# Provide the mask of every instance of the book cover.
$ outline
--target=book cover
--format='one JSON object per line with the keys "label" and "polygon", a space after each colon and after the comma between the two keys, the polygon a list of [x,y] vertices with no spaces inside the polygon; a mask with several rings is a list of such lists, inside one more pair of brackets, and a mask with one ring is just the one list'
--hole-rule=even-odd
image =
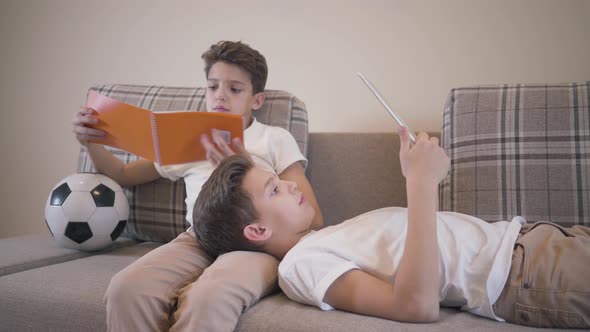
{"label": "book cover", "polygon": [[243,123],[240,115],[211,112],[181,111],[165,112],[155,112],[124,103],[91,90],[88,95],[86,106],[96,110],[99,123],[91,127],[105,131],[105,139],[98,141],[90,141],[94,143],[103,144],[118,148],[163,165],[184,163],[202,160],[206,160],[206,152],[200,142],[200,135],[205,134],[211,135],[213,129],[218,130],[228,143],[232,138],[239,137],[243,142]]}

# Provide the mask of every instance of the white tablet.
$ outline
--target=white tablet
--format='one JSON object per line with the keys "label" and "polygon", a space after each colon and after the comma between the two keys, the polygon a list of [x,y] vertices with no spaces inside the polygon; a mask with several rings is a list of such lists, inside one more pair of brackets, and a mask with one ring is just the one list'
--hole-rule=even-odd
{"label": "white tablet", "polygon": [[412,142],[414,144],[416,143],[416,139],[414,134],[397,113],[393,111],[379,93],[367,79],[359,72],[357,72],[358,75],[365,84],[371,91],[397,123],[400,126],[407,128]]}

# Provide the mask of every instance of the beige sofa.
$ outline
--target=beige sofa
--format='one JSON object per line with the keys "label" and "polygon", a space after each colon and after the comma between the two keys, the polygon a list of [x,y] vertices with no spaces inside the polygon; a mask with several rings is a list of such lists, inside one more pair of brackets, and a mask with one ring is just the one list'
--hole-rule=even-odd
{"label": "beige sofa", "polygon": [[[114,247],[98,253],[85,253],[56,247],[49,234],[31,235],[0,240],[0,331],[106,331],[104,306],[102,299],[111,277],[118,271],[162,243],[132,239],[133,230],[128,230],[125,237],[119,239]],[[398,159],[399,140],[394,133],[310,133],[304,147],[309,159],[308,175],[323,211],[326,224],[334,224],[363,212],[386,206],[406,206],[404,178],[401,174]],[[279,292],[266,297],[244,312],[236,323],[235,331],[532,331],[537,329],[492,321],[450,308],[442,308],[440,322],[432,324],[406,324],[337,311],[323,312],[318,309],[292,302]],[[481,190],[489,194],[489,188],[481,188],[470,181],[473,168],[500,167],[498,163],[486,163],[490,158],[481,158],[490,148],[490,135],[485,134],[481,137],[486,141],[464,139],[473,136],[471,132],[458,130],[457,116],[462,114],[463,107],[486,110],[481,100],[502,105],[500,112],[515,112],[508,106],[512,101],[523,113],[527,108],[521,106],[526,94],[521,91],[518,102],[508,86],[496,86],[490,91],[498,97],[483,96],[478,89],[479,100],[472,104],[475,90],[457,89],[450,93],[444,112],[443,143],[455,160],[449,178],[441,187],[441,204],[452,204],[456,210],[502,218],[504,213],[513,214],[513,195],[500,195],[510,207],[493,213],[484,205],[466,205],[457,200],[466,191],[477,197]],[[572,146],[582,146],[581,150],[573,149],[574,165],[583,165],[581,171],[590,173],[588,151],[590,144],[579,145],[580,140],[589,143],[587,128],[585,136],[573,135]],[[570,218],[558,215],[565,222],[588,223],[588,202],[582,202],[570,211]],[[498,160],[512,160],[499,174],[510,174],[514,161],[519,159],[511,152],[499,153]],[[523,205],[524,200],[515,200],[521,204],[518,211],[535,217],[542,214],[535,206]],[[166,191],[160,187],[173,184],[162,182],[153,185],[152,193],[176,192],[177,188]],[[530,149],[519,150],[519,142],[514,143],[513,138],[497,140],[498,145],[508,141],[522,153],[518,156],[526,156]],[[563,105],[554,107],[571,110],[572,98],[563,98]],[[588,83],[575,90],[588,99]],[[527,179],[522,179],[516,183],[521,193],[526,191]],[[579,98],[577,108],[588,112],[590,106]],[[508,180],[497,192],[513,191]],[[147,228],[138,225],[134,231],[147,234]],[[572,85],[560,86],[572,96]],[[573,180],[576,192],[580,186],[587,190],[582,183]],[[555,131],[545,128],[552,135],[562,135]],[[555,189],[548,185],[544,189],[550,193]],[[547,183],[552,183],[551,174],[547,173]],[[544,142],[545,149],[550,148],[552,142]],[[471,158],[470,154],[480,155],[480,160]],[[519,131],[524,137],[528,137],[527,130]],[[563,149],[564,140],[557,140]],[[142,205],[132,199],[132,205]],[[560,156],[554,158],[568,158],[572,156]],[[546,168],[551,169],[549,161]],[[451,125],[455,130],[449,131]]]}

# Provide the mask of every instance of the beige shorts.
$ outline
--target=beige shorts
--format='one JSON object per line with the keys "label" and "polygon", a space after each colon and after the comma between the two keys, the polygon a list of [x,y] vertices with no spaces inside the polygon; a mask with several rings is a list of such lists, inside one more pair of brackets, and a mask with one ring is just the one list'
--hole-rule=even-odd
{"label": "beige shorts", "polygon": [[524,225],[515,244],[509,276],[501,295],[493,306],[495,314],[511,323],[536,327],[573,328],[590,328],[590,228],[581,226],[566,228],[546,221]]}

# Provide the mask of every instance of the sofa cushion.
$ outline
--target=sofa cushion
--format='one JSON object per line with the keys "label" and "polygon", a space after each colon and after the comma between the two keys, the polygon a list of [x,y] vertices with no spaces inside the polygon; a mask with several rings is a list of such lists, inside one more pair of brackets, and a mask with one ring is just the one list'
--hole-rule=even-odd
{"label": "sofa cushion", "polygon": [[[160,179],[153,182],[129,188],[123,188],[129,200],[130,210],[126,230],[122,235],[146,241],[168,242],[187,229],[189,225],[185,219],[186,212],[185,199],[185,181],[172,182],[166,179]],[[176,111],[180,110],[201,111],[206,111],[205,88],[131,85],[100,85],[89,89],[129,104],[156,111]],[[262,107],[253,113],[257,120],[262,123],[284,128],[291,132],[303,154],[307,157],[307,142],[308,136],[306,104],[288,92],[276,90],[265,90],[266,99]],[[80,154],[78,172],[96,172],[86,151],[82,148]],[[107,147],[114,155],[125,163],[137,160],[137,156],[118,149]]]}
{"label": "sofa cushion", "polygon": [[[333,225],[366,212],[388,206],[406,206],[405,184],[398,159],[399,139],[396,134],[388,133],[312,133],[310,137],[309,163],[313,166],[308,169],[308,176],[322,211],[325,225]],[[390,147],[387,151],[383,151],[383,146]],[[401,186],[403,190],[397,190]]]}
{"label": "sofa cushion", "polygon": [[124,237],[120,237],[110,246],[102,250],[94,252],[88,252],[63,248],[58,246],[50,234],[47,233],[43,234],[32,234],[7,238],[3,238],[0,242],[0,276],[2,276],[36,268],[81,258],[96,254],[104,253],[122,247],[132,245],[138,243],[135,240]]}
{"label": "sofa cushion", "polygon": [[[312,331],[323,332],[369,331],[373,332],[386,331],[404,331],[408,332],[439,331],[528,331],[536,330],[528,327],[499,322],[477,316],[450,308],[442,308],[440,312],[440,320],[432,324],[419,324],[401,323],[384,319],[365,316],[339,311],[322,311],[315,307],[299,304],[290,300],[283,294],[278,294],[264,299],[255,306],[251,308],[242,315],[235,330],[242,332],[246,331],[269,332],[279,331],[292,332],[297,331],[314,332]],[[556,329],[554,331],[568,331]]]}
{"label": "sofa cushion", "polygon": [[152,249],[160,245],[152,242],[146,242],[99,255],[84,258],[4,276],[0,278],[0,319],[2,323],[0,330],[5,331],[106,331],[106,314],[103,296],[113,275]]}
{"label": "sofa cushion", "polygon": [[451,157],[452,162],[449,176],[441,183],[440,208],[469,214],[488,221],[508,220],[517,215],[524,216],[528,222],[547,220],[567,226],[578,224],[590,225],[590,83],[581,83],[546,85],[502,85],[452,89],[449,95],[444,111],[442,134],[442,145]]}
{"label": "sofa cushion", "polygon": [[[366,212],[385,207],[396,206],[403,207],[407,206],[405,179],[401,171],[399,160],[399,149],[400,143],[399,136],[394,133],[311,133],[310,139],[308,176],[322,211],[325,225],[333,225]],[[439,137],[438,133],[431,133],[431,135]]]}

